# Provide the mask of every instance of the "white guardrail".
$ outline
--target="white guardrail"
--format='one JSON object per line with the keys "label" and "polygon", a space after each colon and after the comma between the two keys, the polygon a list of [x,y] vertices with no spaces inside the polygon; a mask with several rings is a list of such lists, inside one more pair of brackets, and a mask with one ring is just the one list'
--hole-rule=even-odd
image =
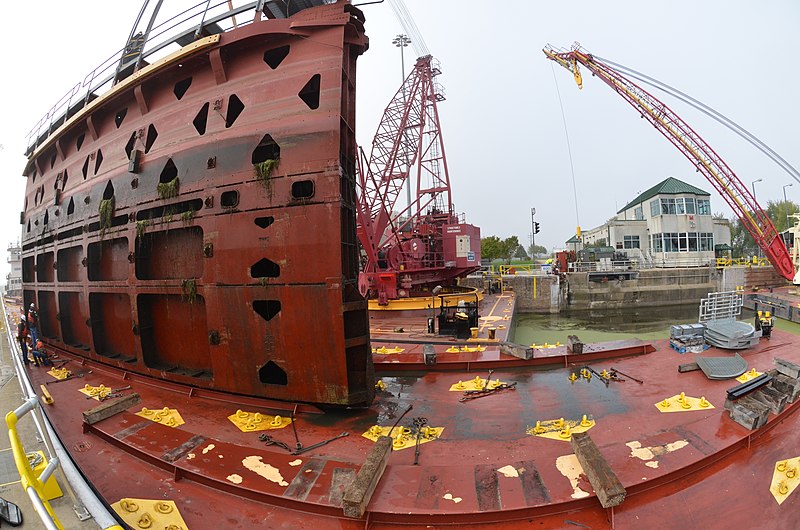
{"label": "white guardrail", "polygon": [[[93,517],[98,527],[108,530],[123,530],[106,505],[95,493],[78,470],[42,410],[39,399],[22,364],[19,346],[14,337],[14,331],[9,320],[4,298],[0,296],[2,315],[7,327],[7,338],[11,353],[11,359],[14,365],[22,391],[24,402],[21,406],[6,415],[11,446],[22,484],[43,524],[49,530],[63,530],[62,526],[42,492],[44,484],[53,473],[58,472],[64,488],[73,500],[73,507],[79,520],[84,521]],[[32,417],[39,435],[44,443],[49,463],[37,477],[30,466],[22,442],[17,434],[16,425],[17,421],[28,413],[32,413]]]}

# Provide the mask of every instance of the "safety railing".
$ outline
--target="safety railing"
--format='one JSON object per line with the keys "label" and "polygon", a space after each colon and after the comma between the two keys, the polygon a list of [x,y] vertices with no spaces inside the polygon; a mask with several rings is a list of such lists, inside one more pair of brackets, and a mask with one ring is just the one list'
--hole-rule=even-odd
{"label": "safety railing", "polygon": [[767,258],[762,258],[755,256],[750,257],[728,258],[716,258],[716,267],[719,269],[736,265],[738,266],[761,267],[768,267],[772,265]]}
{"label": "safety railing", "polygon": [[17,426],[18,420],[41,405],[36,397],[31,397],[22,405],[15,410],[6,414],[6,419],[11,447],[16,467],[21,479],[22,486],[26,491],[38,515],[48,530],[53,529],[64,530],[44,492],[45,484],[59,466],[59,460],[57,456],[51,455],[47,464],[40,474],[36,475],[29,461],[18,433]]}
{"label": "safety railing", "polygon": [[263,0],[248,2],[238,7],[231,8],[232,2],[226,0],[214,2],[203,0],[153,27],[148,27],[140,48],[134,56],[129,56],[131,49],[130,42],[110,56],[65,93],[31,129],[27,135],[27,145],[26,154],[30,154],[56,130],[70,118],[97,97],[111,89],[122,67],[133,67],[145,59],[152,61],[170,52],[165,49],[173,45],[180,46],[177,42],[190,42],[202,34],[203,28],[214,27],[215,31],[226,31],[245,24],[236,22],[236,15],[257,9],[269,9],[272,16],[276,16],[276,10]]}
{"label": "safety railing", "polygon": [[[73,503],[73,510],[80,521],[85,521],[93,517],[98,527],[108,530],[122,530],[114,516],[78,470],[42,410],[40,402],[22,364],[20,351],[16,340],[12,338],[11,325],[5,305],[5,298],[0,295],[0,310],[2,314],[3,322],[7,324],[6,338],[11,352],[11,358],[14,365],[25,401],[20,407],[6,414],[6,420],[13,457],[20,476],[21,483],[43,525],[49,530],[64,529],[44,493],[44,485],[50,477],[56,474]],[[38,434],[45,446],[48,463],[40,473],[36,474],[29,463],[24,444],[17,429],[18,421],[30,412]]]}

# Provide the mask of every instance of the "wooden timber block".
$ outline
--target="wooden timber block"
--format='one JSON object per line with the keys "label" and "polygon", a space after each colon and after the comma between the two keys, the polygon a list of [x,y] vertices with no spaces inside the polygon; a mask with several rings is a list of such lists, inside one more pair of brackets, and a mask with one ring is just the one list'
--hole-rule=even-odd
{"label": "wooden timber block", "polygon": [[775,357],[774,361],[777,371],[782,374],[795,379],[800,378],[800,365]]}
{"label": "wooden timber block", "polygon": [[757,391],[750,394],[749,396],[768,406],[773,414],[780,414],[784,408],[788,399],[788,395],[769,386],[764,386]]}
{"label": "wooden timber block", "polygon": [[697,363],[684,363],[686,364],[682,364],[678,365],[678,372],[681,373],[689,372],[699,370],[701,369]]}
{"label": "wooden timber block", "polygon": [[748,429],[754,430],[759,428],[766,423],[770,409],[769,407],[749,396],[745,396],[732,402],[729,412],[731,419]]}
{"label": "wooden timber block", "polygon": [[782,374],[776,373],[771,382],[772,387],[781,392],[785,393],[787,396],[787,401],[792,404],[797,398],[800,393],[800,379],[792,378]]}
{"label": "wooden timber block", "polygon": [[574,335],[569,335],[567,338],[568,342],[567,343],[567,347],[568,351],[574,354],[583,354],[583,348],[584,344],[580,340],[578,336]]}
{"label": "wooden timber block", "polygon": [[571,444],[574,452],[577,457],[603,508],[607,508],[617,506],[622,503],[626,495],[626,491],[606,460],[602,455],[596,445],[590,437],[587,431],[583,433],[573,433],[571,437]]}
{"label": "wooden timber block", "polygon": [[509,355],[525,360],[531,360],[534,355],[534,348],[526,348],[517,344],[509,342],[503,342],[499,344],[499,348],[500,352]]}
{"label": "wooden timber block", "polygon": [[426,366],[432,366],[436,364],[436,353],[433,344],[423,344],[423,359]]}
{"label": "wooden timber block", "polygon": [[361,467],[355,479],[346,489],[342,499],[343,512],[346,517],[359,518],[363,517],[372,495],[385,469],[389,456],[392,451],[392,438],[385,436],[380,436],[368,454],[365,462]]}
{"label": "wooden timber block", "polygon": [[109,399],[102,402],[98,406],[83,412],[84,422],[91,425],[103,420],[127,409],[141,402],[140,394],[136,393]]}

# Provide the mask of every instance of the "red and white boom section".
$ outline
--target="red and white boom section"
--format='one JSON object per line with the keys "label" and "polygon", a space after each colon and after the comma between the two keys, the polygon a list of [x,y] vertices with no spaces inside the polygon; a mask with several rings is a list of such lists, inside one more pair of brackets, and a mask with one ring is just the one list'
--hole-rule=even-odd
{"label": "red and white boom section", "polygon": [[633,107],[678,149],[702,173],[728,204],[772,264],[778,273],[789,280],[797,282],[791,257],[783,241],[769,218],[759,205],[750,191],[716,152],[682,119],[665,104],[614,69],[575,44],[570,51],[557,50],[549,46],[542,49],[546,56],[571,72],[580,88],[582,88],[582,79],[578,64],[582,65],[602,80]]}

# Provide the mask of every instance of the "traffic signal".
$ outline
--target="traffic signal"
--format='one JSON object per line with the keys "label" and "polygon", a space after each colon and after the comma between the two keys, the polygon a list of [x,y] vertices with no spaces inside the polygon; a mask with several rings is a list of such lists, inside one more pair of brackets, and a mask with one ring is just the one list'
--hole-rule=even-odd
{"label": "traffic signal", "polygon": [[538,222],[534,222],[534,234],[538,234],[540,230],[540,226]]}

